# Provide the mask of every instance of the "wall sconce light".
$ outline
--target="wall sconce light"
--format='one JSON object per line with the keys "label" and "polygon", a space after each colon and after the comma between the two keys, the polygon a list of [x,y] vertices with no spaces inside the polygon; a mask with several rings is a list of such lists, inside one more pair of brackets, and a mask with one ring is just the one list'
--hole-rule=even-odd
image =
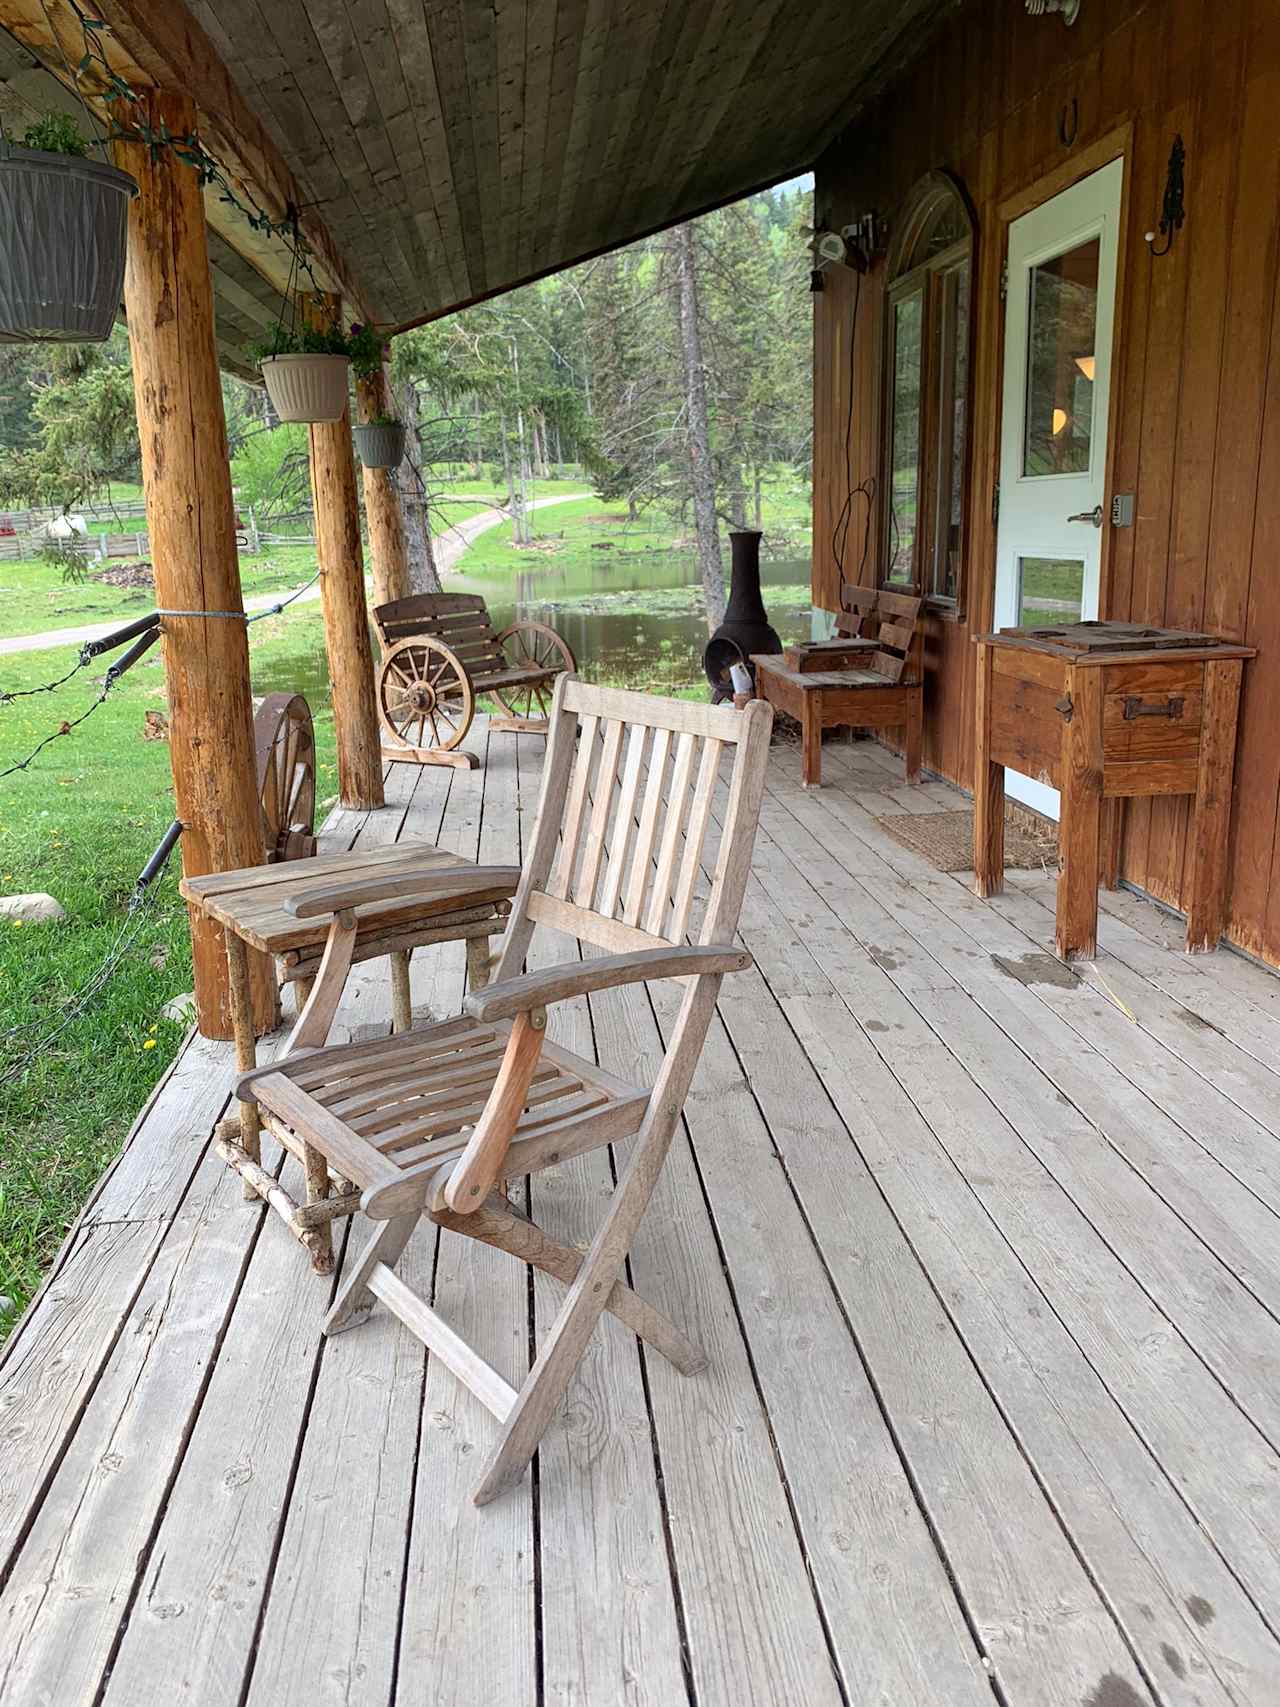
{"label": "wall sconce light", "polygon": [[1154,247],[1158,236],[1155,231],[1149,231],[1144,235],[1154,258],[1169,254],[1177,231],[1181,229],[1185,219],[1184,184],[1185,149],[1182,137],[1179,133],[1174,139],[1169,159],[1158,234],[1165,239],[1163,248]]}
{"label": "wall sconce light", "polygon": [[1090,383],[1094,382],[1096,369],[1096,358],[1093,354],[1085,356],[1075,357],[1075,365],[1083,377]]}
{"label": "wall sconce light", "polygon": [[1079,15],[1081,0],[1026,0],[1026,8],[1029,15],[1039,16],[1055,13],[1061,15],[1064,25],[1072,26]]}

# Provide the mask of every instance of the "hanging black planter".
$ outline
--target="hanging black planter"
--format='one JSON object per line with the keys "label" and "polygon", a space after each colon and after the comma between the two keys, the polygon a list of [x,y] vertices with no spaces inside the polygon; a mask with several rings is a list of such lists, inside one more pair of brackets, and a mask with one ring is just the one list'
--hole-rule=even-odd
{"label": "hanging black planter", "polygon": [[357,450],[364,468],[393,469],[398,467],[404,456],[406,430],[403,422],[388,421],[355,425],[353,432]]}
{"label": "hanging black planter", "polygon": [[139,190],[134,178],[116,167],[76,156],[25,148],[0,139],[0,343],[63,342],[103,342],[110,336],[121,299],[126,255],[128,202]]}

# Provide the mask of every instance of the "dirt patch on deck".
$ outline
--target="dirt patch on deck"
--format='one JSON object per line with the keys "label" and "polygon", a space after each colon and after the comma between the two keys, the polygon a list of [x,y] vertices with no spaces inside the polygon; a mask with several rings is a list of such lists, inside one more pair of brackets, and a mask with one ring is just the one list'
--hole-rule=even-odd
{"label": "dirt patch on deck", "polygon": [[1002,972],[1025,986],[1046,985],[1066,989],[1076,989],[1080,981],[1077,975],[1070,967],[1050,954],[1030,952],[1015,959],[997,955],[990,956],[993,964]]}
{"label": "dirt patch on deck", "polygon": [[[896,839],[928,860],[936,869],[947,872],[973,869],[973,809],[969,808],[935,813],[886,815],[877,822]],[[1005,869],[1056,869],[1058,858],[1056,834],[1050,824],[1031,816],[1006,811],[1005,832]]]}

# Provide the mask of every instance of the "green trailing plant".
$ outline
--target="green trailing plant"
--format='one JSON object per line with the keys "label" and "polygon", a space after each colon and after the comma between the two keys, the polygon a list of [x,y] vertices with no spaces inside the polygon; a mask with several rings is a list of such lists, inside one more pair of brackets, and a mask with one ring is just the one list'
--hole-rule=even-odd
{"label": "green trailing plant", "polygon": [[276,357],[296,355],[330,355],[350,358],[349,340],[340,327],[288,326],[279,325],[270,339],[253,346],[250,352],[253,360],[259,363]]}
{"label": "green trailing plant", "polygon": [[140,92],[112,67],[101,38],[111,28],[102,18],[88,14],[76,0],[66,0],[82,35],[82,54],[74,70],[77,83],[93,74],[93,84],[108,99],[122,103],[132,109],[127,123],[114,116],[104,136],[85,146],[103,147],[116,139],[145,145],[154,159],[162,149],[172,150],[176,157],[197,171],[201,187],[214,187],[220,200],[237,211],[255,232],[285,242],[293,257],[294,268],[313,278],[309,247],[299,232],[297,210],[289,205],[282,217],[275,217],[254,198],[238,179],[235,184],[222,162],[208,150],[195,132],[173,132],[165,122],[153,126],[141,111]]}
{"label": "green trailing plant", "polygon": [[90,145],[81,134],[74,119],[64,113],[47,113],[27,128],[22,138],[22,147],[47,153],[82,158],[87,154]]}
{"label": "green trailing plant", "polygon": [[361,378],[374,378],[382,367],[385,355],[385,338],[370,325],[358,323],[352,325],[347,338],[347,349],[355,374]]}

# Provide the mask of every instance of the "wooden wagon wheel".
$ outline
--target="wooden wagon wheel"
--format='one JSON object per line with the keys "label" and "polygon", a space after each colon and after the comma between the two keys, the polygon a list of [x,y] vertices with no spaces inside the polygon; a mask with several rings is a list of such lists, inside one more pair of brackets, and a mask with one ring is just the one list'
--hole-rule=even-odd
{"label": "wooden wagon wheel", "polygon": [[435,638],[423,637],[400,641],[384,657],[378,683],[378,712],[381,723],[396,743],[419,749],[451,750],[460,746],[474,717],[475,696],[465,668],[452,650]]}
{"label": "wooden wagon wheel", "polygon": [[[574,655],[565,640],[550,626],[537,622],[520,622],[509,627],[497,637],[512,669],[534,668],[552,670],[557,674],[574,671],[577,667]],[[524,719],[548,719],[554,685],[549,682],[491,691],[509,716]]]}
{"label": "wooden wagon wheel", "polygon": [[308,702],[301,695],[279,692],[266,696],[255,714],[254,732],[258,790],[267,863],[312,856],[315,852],[314,818],[316,797],[315,742],[312,718]]}

